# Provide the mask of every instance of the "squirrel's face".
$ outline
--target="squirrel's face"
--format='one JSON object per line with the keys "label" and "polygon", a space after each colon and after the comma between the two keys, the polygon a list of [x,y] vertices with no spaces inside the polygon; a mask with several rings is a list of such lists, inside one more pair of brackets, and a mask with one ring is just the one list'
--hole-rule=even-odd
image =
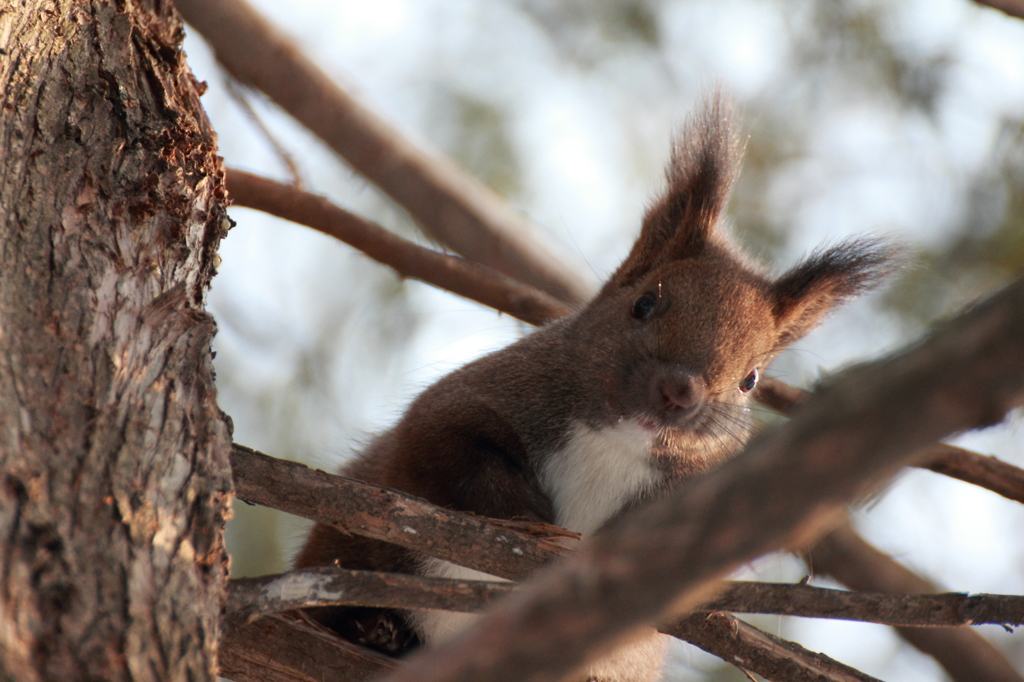
{"label": "squirrel's face", "polygon": [[668,430],[735,448],[747,435],[747,420],[742,409],[765,366],[778,350],[779,335],[770,281],[736,261],[730,254],[711,247],[699,257],[671,262],[657,268],[637,283],[595,304],[597,323],[592,326],[594,364],[587,370],[602,388],[603,420],[631,419],[656,432]]}
{"label": "squirrel's face", "polygon": [[629,254],[592,303],[577,315],[567,342],[571,346],[581,409],[589,410],[588,420],[599,426],[630,418],[652,431],[696,439],[696,447],[708,448],[713,441],[719,451],[738,447],[748,434],[743,407],[760,374],[779,351],[811,331],[834,306],[872,286],[893,267],[893,248],[873,239],[847,241],[816,253],[775,280],[755,270],[722,231],[722,217],[739,164],[741,145],[730,126],[727,108],[716,98],[688,122],[677,140],[666,175],[667,187],[646,212],[639,236]]}

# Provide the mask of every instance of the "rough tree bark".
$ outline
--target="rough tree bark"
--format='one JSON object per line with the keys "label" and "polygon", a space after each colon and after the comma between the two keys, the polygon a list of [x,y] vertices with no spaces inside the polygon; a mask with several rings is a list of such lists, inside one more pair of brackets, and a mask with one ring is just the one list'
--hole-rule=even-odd
{"label": "rough tree bark", "polygon": [[83,0],[7,0],[0,7],[0,457],[0,680],[213,680],[219,613],[228,571],[222,533],[231,493],[229,423],[216,407],[210,351],[214,322],[204,311],[204,295],[214,271],[215,251],[227,228],[222,166],[215,152],[215,137],[198,101],[202,89],[184,65],[181,21],[172,5],[162,0],[106,3]]}

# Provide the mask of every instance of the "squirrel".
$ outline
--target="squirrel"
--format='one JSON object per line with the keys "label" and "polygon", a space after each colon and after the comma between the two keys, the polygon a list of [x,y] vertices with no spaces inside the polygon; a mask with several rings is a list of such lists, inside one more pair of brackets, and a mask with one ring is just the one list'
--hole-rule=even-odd
{"label": "squirrel", "polygon": [[[746,405],[763,370],[780,351],[812,330],[838,304],[873,287],[891,270],[893,250],[878,239],[850,240],[818,251],[776,279],[742,253],[724,232],[723,213],[743,155],[728,108],[716,94],[688,119],[673,146],[665,190],[645,212],[639,237],[625,260],[590,302],[579,310],[445,376],[421,393],[397,422],[340,471],[342,475],[401,490],[447,508],[495,518],[552,523],[589,536],[612,517],[666,491],[682,480],[708,472],[743,447],[752,425]],[[319,620],[350,640],[393,655],[440,640],[476,617],[442,612],[403,612],[365,608],[325,608],[312,611]],[[315,525],[294,564],[297,568],[334,563],[347,568],[463,578],[495,578],[378,541],[345,534],[328,526]],[[650,634],[591,667],[581,679],[621,682],[657,680],[663,655],[663,636]]]}

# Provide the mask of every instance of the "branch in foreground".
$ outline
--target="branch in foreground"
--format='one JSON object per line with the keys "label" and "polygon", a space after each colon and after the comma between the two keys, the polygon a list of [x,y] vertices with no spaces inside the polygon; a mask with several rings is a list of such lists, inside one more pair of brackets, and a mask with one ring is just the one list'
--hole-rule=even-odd
{"label": "branch in foreground", "polygon": [[1024,19],[1024,0],[976,0],[977,4],[988,6],[1003,12],[1008,15],[1014,17]]}
{"label": "branch in foreground", "polygon": [[540,325],[572,313],[571,307],[535,288],[521,283],[497,271],[469,260],[436,252],[413,243],[361,217],[336,206],[324,197],[309,193],[295,187],[230,168],[227,174],[228,191],[234,205],[252,208],[310,227],[343,241],[393,269],[401,276],[417,279],[504,312],[530,324]]}
{"label": "branch in foreground", "polygon": [[723,659],[743,670],[750,670],[773,682],[881,682],[875,678],[836,661],[823,654],[812,652],[796,643],[771,635],[726,613],[696,613],[681,620],[663,632],[683,639],[710,653],[727,649],[733,652],[731,659]]}
{"label": "branch in foreground", "polygon": [[[816,572],[826,574],[854,589],[895,593],[934,592],[935,586],[873,547],[856,534],[850,526],[844,525],[826,536],[805,554],[807,563]],[[919,650],[934,657],[956,682],[1020,682],[1024,679],[991,643],[971,629],[925,628],[899,628],[900,635]]]}
{"label": "branch in foreground", "polygon": [[225,607],[225,616],[250,621],[265,614],[319,606],[363,606],[408,609],[437,609],[462,612],[473,612],[484,608],[511,591],[512,583],[455,580],[402,574],[351,570],[330,566],[296,570],[281,574],[251,578],[232,579]]}
{"label": "branch in foreground", "polygon": [[[383,540],[493,574],[514,579],[533,571],[564,550],[562,545],[552,542],[550,538],[576,538],[576,534],[544,524],[517,524],[448,511],[400,492],[309,469],[303,465],[273,458],[235,444],[232,455],[236,494],[241,499],[258,503],[355,533]],[[703,645],[710,653],[730,661],[736,654],[728,640],[708,639]],[[242,590],[259,593],[260,586],[251,584]],[[510,547],[515,563],[507,563]],[[454,601],[455,596],[450,592],[443,598]],[[258,608],[249,606],[248,616]],[[232,627],[231,620],[224,627]],[[799,656],[795,649],[791,656]]]}
{"label": "branch in foreground", "polygon": [[[233,634],[228,646],[232,648],[240,637],[252,636],[246,623],[274,611],[330,605],[373,606],[396,608],[437,608],[470,612],[486,607],[497,598],[510,593],[514,587],[507,583],[453,580],[322,567],[260,578],[232,580],[227,606],[226,629]],[[874,679],[821,654],[810,652],[797,644],[770,635],[725,613],[697,613],[661,631],[682,638],[734,665],[760,674],[768,679],[789,682],[869,682]],[[352,646],[350,651],[330,651],[332,657],[356,657],[349,665],[362,665],[362,649]],[[287,674],[274,680],[292,680],[292,662],[286,658],[276,665]],[[309,637],[303,632],[274,631],[287,641]],[[246,656],[232,649],[232,661]],[[272,620],[273,627],[282,628],[286,625]],[[238,682],[248,682],[245,676],[237,676]]]}
{"label": "branch in foreground", "polygon": [[986,456],[961,448],[943,443],[936,443],[921,451],[920,461],[916,466],[985,488],[1011,500],[1024,503],[1024,470],[992,456]]}
{"label": "branch in foreground", "polygon": [[[401,574],[349,570],[331,566],[298,570],[276,575],[231,580],[225,614],[250,620],[264,614],[318,606],[362,606],[413,609],[438,609],[463,612],[480,611],[515,589],[511,583],[455,580]],[[718,596],[697,608],[701,613],[722,611],[848,620],[896,626],[930,627],[987,624],[1024,625],[1024,596],[1003,595],[929,594],[901,594],[853,592],[802,585],[727,580]],[[665,632],[672,633],[677,626],[670,626]]]}
{"label": "branch in foreground", "polygon": [[[955,446],[943,443],[933,443],[917,452],[911,465],[926,469],[982,487],[1015,501],[1024,503],[1024,470],[991,456],[986,456]],[[764,378],[757,386],[755,400],[778,412],[788,415],[809,397],[812,393],[772,378]]]}
{"label": "branch in foreground", "polygon": [[548,680],[567,674],[614,645],[643,623],[667,619],[673,611],[696,608],[716,577],[768,551],[805,544],[835,522],[847,504],[884,481],[906,463],[915,450],[950,433],[995,423],[1019,403],[1024,387],[1024,280],[1020,280],[948,323],[911,350],[845,372],[818,392],[814,402],[801,406],[788,423],[755,439],[740,455],[707,476],[688,481],[666,497],[622,516],[566,558],[531,578],[527,588],[500,602],[474,629],[434,649],[415,656],[388,678],[390,682],[437,682],[475,678],[493,680]]}
{"label": "branch in foreground", "polygon": [[[236,445],[233,460],[237,487],[246,494],[252,493],[260,503],[324,523],[333,523],[335,509],[330,502],[335,497],[349,501],[347,507],[380,515],[382,525],[395,524],[390,535],[384,533],[374,523],[370,537],[397,538],[408,548],[427,553],[438,553],[438,544],[423,526],[415,535],[404,532],[407,509],[433,517],[433,532],[438,538],[462,537],[464,545],[477,548],[465,558],[454,558],[458,563],[484,570],[486,565],[499,565],[507,552],[507,543],[494,541],[509,527],[509,523],[449,512],[397,491],[386,490],[387,495],[382,501],[379,487],[315,471],[324,481],[309,489],[310,483],[303,474],[304,466],[267,456]],[[922,648],[918,638],[908,636],[913,630],[900,631],[914,645],[936,657],[948,669],[955,668],[961,649],[973,647],[979,653],[968,655],[966,660],[979,657],[997,661],[989,665],[1009,666],[987,641],[970,631],[951,631],[944,640],[955,639],[958,646]],[[552,527],[537,524],[538,531],[530,533],[531,524],[522,524],[519,529],[527,533],[518,537],[524,553],[536,558],[524,563],[538,567],[562,548],[544,540],[551,535]],[[874,552],[881,571],[913,573],[869,547]],[[727,661],[738,654],[728,640],[710,640],[724,647],[710,652]],[[324,506],[325,516],[319,516],[320,507],[309,504],[309,491],[330,503]],[[732,606],[722,601],[729,596],[725,593],[706,607],[726,611]],[[357,521],[342,523],[343,528],[359,533],[361,526]],[[319,486],[325,484],[333,485],[336,492],[324,494]],[[449,515],[457,520],[452,527],[445,525]],[[926,587],[921,591],[932,591],[925,580],[917,578]],[[481,522],[489,527],[490,532],[481,532]],[[469,524],[463,523],[460,517],[469,518]],[[485,560],[486,555],[493,555],[492,561]],[[382,511],[380,505],[389,506]]]}
{"label": "branch in foreground", "polygon": [[223,66],[238,80],[264,92],[351,164],[353,168],[398,202],[435,239],[468,258],[540,288],[563,301],[575,305],[589,298],[592,289],[575,273],[529,235],[533,227],[504,200],[446,158],[422,150],[335,83],[290,41],[243,0],[176,0],[182,16],[205,37]]}
{"label": "branch in foreground", "polygon": [[299,613],[267,615],[254,623],[245,623],[234,618],[224,622],[218,657],[220,675],[236,682],[321,682],[325,680],[357,680],[375,678],[398,665],[395,660],[349,643]]}
{"label": "branch in foreground", "polygon": [[483,517],[449,511],[398,491],[328,474],[301,464],[273,458],[235,443],[231,457],[236,496],[243,500],[267,506],[335,527],[341,531],[385,541],[508,579],[519,579],[558,555],[561,548],[553,538],[576,539],[578,535],[555,526],[533,525],[547,536],[533,536],[517,531],[514,524],[496,524]]}

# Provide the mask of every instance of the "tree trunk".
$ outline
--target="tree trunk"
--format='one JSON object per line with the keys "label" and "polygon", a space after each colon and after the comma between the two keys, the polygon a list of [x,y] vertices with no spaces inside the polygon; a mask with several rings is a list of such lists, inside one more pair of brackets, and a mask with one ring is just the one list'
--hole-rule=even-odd
{"label": "tree trunk", "polygon": [[219,243],[227,228],[223,174],[212,131],[198,101],[202,88],[189,73],[179,46],[184,32],[175,8],[164,0],[107,3],[82,0],[0,0],[0,478],[0,680],[213,680],[219,615],[228,566],[222,534],[231,494],[229,423],[216,407],[210,345],[215,326],[203,307]]}

